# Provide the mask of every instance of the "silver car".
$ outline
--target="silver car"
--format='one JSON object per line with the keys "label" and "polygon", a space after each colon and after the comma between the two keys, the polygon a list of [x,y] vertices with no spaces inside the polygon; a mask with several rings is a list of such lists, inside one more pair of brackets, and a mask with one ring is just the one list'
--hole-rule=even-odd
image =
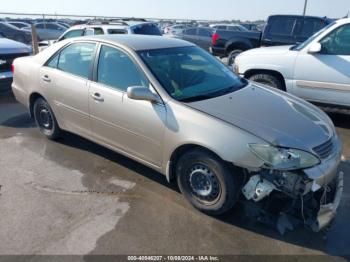
{"label": "silver car", "polygon": [[240,200],[255,212],[248,212],[261,221],[275,221],[282,232],[298,219],[317,232],[334,218],[342,193],[343,174],[337,169],[341,159],[342,147],[334,127],[328,116],[314,106],[300,99],[268,87],[249,82],[239,77],[215,58],[198,47],[185,41],[154,36],[120,35],[103,36],[71,39],[57,43],[36,56],[16,59],[14,63],[14,74],[13,91],[18,101],[26,106],[35,120],[41,132],[50,139],[57,139],[63,130],[70,131],[127,156],[152,168],[165,175],[169,181],[176,179],[182,193],[193,206],[208,214],[215,215],[224,214]]}

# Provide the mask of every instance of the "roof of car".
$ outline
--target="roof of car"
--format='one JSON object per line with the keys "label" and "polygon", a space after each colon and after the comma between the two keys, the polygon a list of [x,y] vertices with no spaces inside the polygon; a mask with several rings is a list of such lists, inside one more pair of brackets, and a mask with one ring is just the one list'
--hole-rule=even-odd
{"label": "roof of car", "polygon": [[98,40],[112,44],[116,44],[127,47],[136,51],[156,49],[172,48],[181,47],[192,46],[196,46],[189,42],[178,39],[170,38],[162,36],[155,36],[130,34],[128,35],[99,35],[95,36],[78,38],[78,39],[83,40],[91,39],[92,40]]}

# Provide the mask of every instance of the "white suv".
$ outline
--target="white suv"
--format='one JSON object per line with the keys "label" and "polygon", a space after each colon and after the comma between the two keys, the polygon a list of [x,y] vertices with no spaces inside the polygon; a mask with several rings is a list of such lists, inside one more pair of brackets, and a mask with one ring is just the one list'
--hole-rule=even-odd
{"label": "white suv", "polygon": [[74,37],[84,36],[89,35],[94,35],[117,34],[132,34],[155,35],[162,35],[160,30],[155,23],[144,21],[137,21],[125,20],[127,21],[107,22],[102,22],[90,23],[81,25],[77,25],[70,28],[62,35],[61,35],[57,41],[59,41]]}
{"label": "white suv", "polygon": [[304,42],[295,46],[283,46],[253,49],[243,53],[236,58],[234,67],[236,72],[248,79],[278,88],[320,105],[334,105],[350,107],[350,18],[337,20],[320,31]]}

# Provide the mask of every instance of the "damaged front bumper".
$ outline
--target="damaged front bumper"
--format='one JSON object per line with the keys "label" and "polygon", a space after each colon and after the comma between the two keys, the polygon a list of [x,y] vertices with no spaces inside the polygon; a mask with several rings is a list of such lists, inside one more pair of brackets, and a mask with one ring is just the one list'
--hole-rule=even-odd
{"label": "damaged front bumper", "polygon": [[245,198],[244,204],[247,216],[252,216],[259,221],[276,227],[282,235],[286,230],[292,230],[299,225],[304,225],[316,232],[320,231],[332,222],[336,215],[342,197],[344,176],[343,172],[339,171],[339,166],[341,159],[341,147],[338,141],[335,145],[334,154],[317,166],[312,168],[293,172],[286,172],[271,170],[261,170],[258,172],[251,172],[248,180],[243,187],[242,192]]}
{"label": "damaged front bumper", "polygon": [[339,172],[339,173],[336,179],[335,190],[334,198],[332,202],[324,205],[321,205],[315,221],[311,226],[311,229],[316,232],[320,231],[332,222],[336,215],[338,207],[339,207],[343,192],[344,179],[344,175],[343,172]]}

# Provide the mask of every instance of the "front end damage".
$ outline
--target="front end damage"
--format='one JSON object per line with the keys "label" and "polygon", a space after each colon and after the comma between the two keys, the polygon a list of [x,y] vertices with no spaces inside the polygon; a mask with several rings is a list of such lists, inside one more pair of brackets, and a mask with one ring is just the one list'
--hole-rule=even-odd
{"label": "front end damage", "polygon": [[342,156],[338,154],[323,162],[320,165],[310,169],[294,171],[280,171],[268,169],[262,169],[257,172],[249,172],[242,189],[245,200],[243,204],[246,215],[273,227],[277,228],[282,235],[288,230],[292,230],[302,225],[316,232],[320,231],[329,225],[335,217],[343,192],[343,172],[337,170]]}

